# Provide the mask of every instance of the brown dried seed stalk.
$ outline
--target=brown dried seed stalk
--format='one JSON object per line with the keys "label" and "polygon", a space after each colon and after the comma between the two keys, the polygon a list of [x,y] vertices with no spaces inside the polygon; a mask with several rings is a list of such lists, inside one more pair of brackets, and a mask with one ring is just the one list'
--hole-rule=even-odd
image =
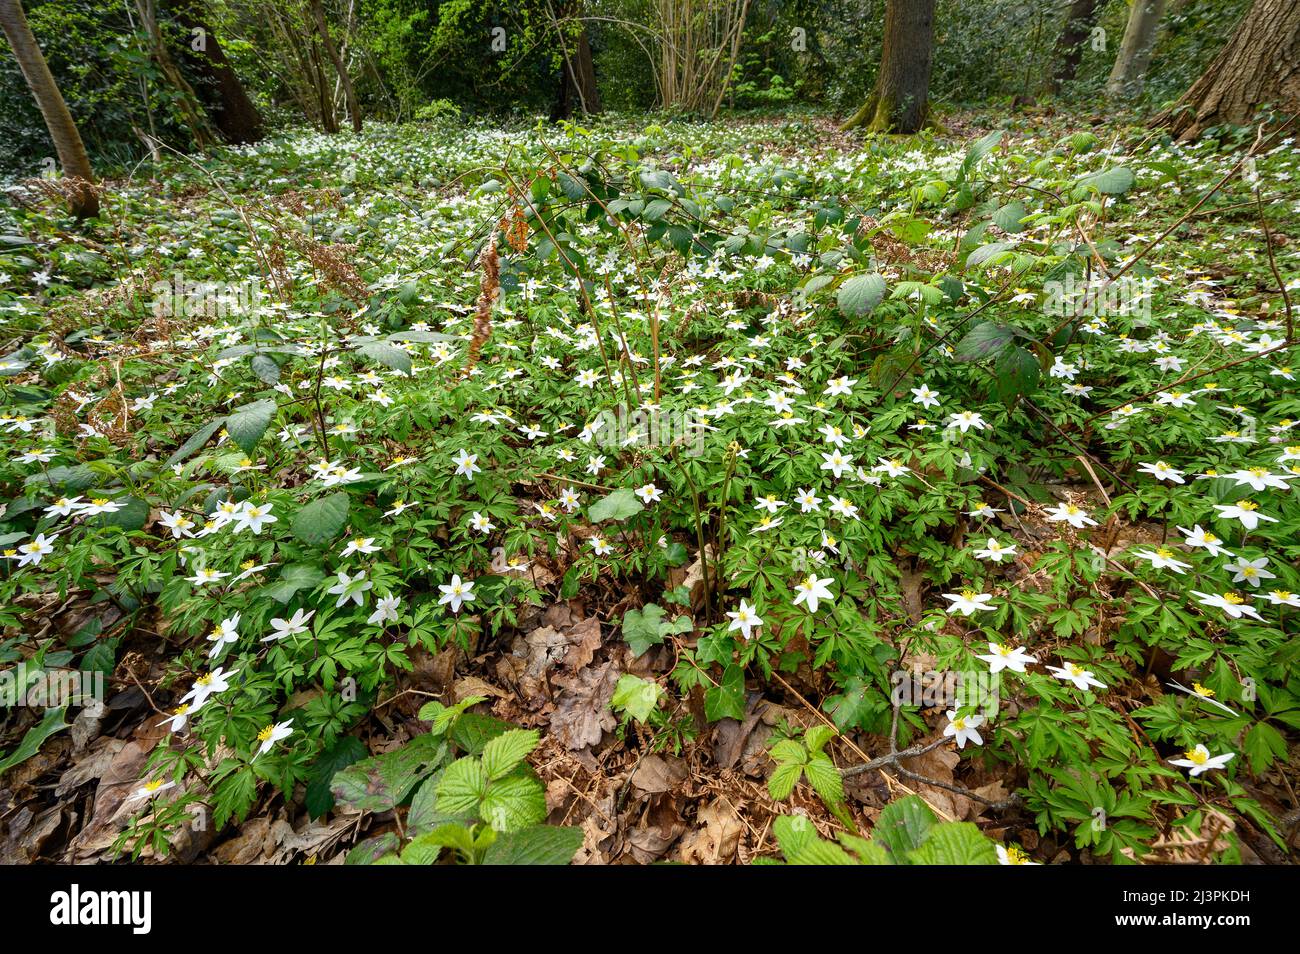
{"label": "brown dried seed stalk", "polygon": [[[491,313],[500,291],[499,282],[499,272],[500,262],[498,250],[498,240],[500,233],[499,229],[494,231],[490,240],[480,256],[480,263],[483,269],[480,294],[477,301],[470,344],[465,365],[461,373],[461,377],[467,377],[477,363],[481,349],[491,332]],[[505,219],[499,225],[504,227]]]}

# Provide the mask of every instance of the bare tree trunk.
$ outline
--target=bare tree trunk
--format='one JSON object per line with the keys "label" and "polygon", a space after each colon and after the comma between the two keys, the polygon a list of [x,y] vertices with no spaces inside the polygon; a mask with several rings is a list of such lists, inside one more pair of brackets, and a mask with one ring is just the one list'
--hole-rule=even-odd
{"label": "bare tree trunk", "polygon": [[1084,50],[1104,4],[1103,0],[1072,0],[1064,26],[1056,42],[1053,57],[1056,64],[1051,80],[1051,89],[1055,93],[1074,79],[1083,56]]}
{"label": "bare tree trunk", "polygon": [[680,109],[713,117],[717,114],[730,82],[739,53],[751,0],[654,0],[650,5],[656,55],[650,57],[662,108]]}
{"label": "bare tree trunk", "polygon": [[[210,112],[219,132],[228,143],[242,144],[260,141],[263,136],[261,116],[225,55],[199,3],[184,2],[176,3],[175,15],[178,22],[195,37],[190,44],[188,59],[197,71],[210,80],[217,99],[211,105]],[[194,31],[202,31],[196,37]]]}
{"label": "bare tree trunk", "polygon": [[95,217],[99,211],[98,193],[94,186],[95,178],[82,139],[27,21],[20,0],[0,0],[0,24],[44,119],[65,176],[74,181],[76,186],[69,194],[70,209],[77,218]]}
{"label": "bare tree trunk", "polygon": [[587,30],[584,24],[578,36],[576,50],[568,57],[567,76],[572,93],[575,94],[583,114],[596,114],[602,111],[601,103],[595,74],[594,63]]}
{"label": "bare tree trunk", "polygon": [[362,119],[355,91],[347,70],[330,35],[323,6],[320,0],[309,0],[312,16],[326,52],[334,66],[344,93],[344,97],[353,130],[358,133],[362,131]]}
{"label": "bare tree trunk", "polygon": [[1120,49],[1106,87],[1107,98],[1133,98],[1141,92],[1150,62],[1161,20],[1165,11],[1166,0],[1133,0],[1130,14]]}
{"label": "bare tree trunk", "polygon": [[601,106],[586,23],[582,21],[582,10],[580,2],[569,8],[561,7],[559,14],[548,1],[546,8],[551,28],[555,31],[561,55],[561,69],[556,101],[551,116],[552,120],[571,117],[576,109],[587,115],[601,112]]}
{"label": "bare tree trunk", "polygon": [[872,96],[841,128],[846,130],[862,126],[873,132],[916,133],[929,121],[928,92],[932,65],[935,0],[887,0],[880,73]]}
{"label": "bare tree trunk", "polygon": [[158,19],[156,0],[135,0],[135,5],[145,31],[149,37],[151,58],[168,83],[177,91],[178,108],[195,144],[202,150],[216,141],[216,135],[198,101],[197,95],[182,73],[168,50]]}
{"label": "bare tree trunk", "polygon": [[1195,139],[1208,128],[1228,124],[1241,125],[1250,122],[1260,105],[1271,104],[1286,113],[1300,112],[1300,4],[1293,0],[1255,0],[1220,54],[1170,111],[1156,117],[1153,123],[1167,126],[1181,140]]}

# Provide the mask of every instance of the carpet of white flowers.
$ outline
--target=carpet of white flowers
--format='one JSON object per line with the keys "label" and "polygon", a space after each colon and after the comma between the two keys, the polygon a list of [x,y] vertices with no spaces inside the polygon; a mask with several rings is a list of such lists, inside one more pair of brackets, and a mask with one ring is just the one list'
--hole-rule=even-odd
{"label": "carpet of white flowers", "polygon": [[371,127],[358,137],[299,134],[209,158],[174,157],[107,185],[103,219],[85,233],[34,197],[0,212],[0,496],[0,663],[11,673],[102,672],[108,706],[6,706],[0,726],[0,798],[48,812],[70,765],[95,764],[58,791],[83,809],[58,857],[245,857],[244,828],[278,860],[501,860],[505,835],[519,851],[559,839],[561,860],[900,860],[905,849],[871,835],[886,805],[905,803],[964,832],[937,860],[1100,863],[1284,859],[1297,818],[1300,410],[1289,335],[1300,288],[1298,156],[1289,137],[1177,147],[1144,130],[1017,127],[913,140],[852,140],[806,122],[504,130],[473,126]]}

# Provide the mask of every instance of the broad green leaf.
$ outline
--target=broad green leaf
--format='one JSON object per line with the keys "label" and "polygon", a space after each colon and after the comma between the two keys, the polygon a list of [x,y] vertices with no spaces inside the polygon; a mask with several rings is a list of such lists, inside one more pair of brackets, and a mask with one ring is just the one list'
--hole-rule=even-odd
{"label": "broad green leaf", "polygon": [[789,797],[793,791],[803,772],[803,765],[794,761],[790,763],[778,763],[768,780],[769,793],[774,800],[781,801]]}
{"label": "broad green leaf", "polygon": [[254,375],[265,384],[274,385],[279,382],[280,374],[280,366],[266,354],[259,353],[252,356],[250,360],[250,368]]}
{"label": "broad green leaf", "polygon": [[18,746],[7,756],[0,752],[0,775],[36,754],[45,740],[57,732],[70,727],[69,723],[64,722],[65,707],[46,709],[41,721],[27,730]]}
{"label": "broad green leaf", "polygon": [[635,656],[640,656],[653,646],[661,644],[665,638],[662,627],[665,612],[661,606],[651,603],[639,610],[635,609],[627,611],[623,617],[622,634]]}
{"label": "broad green leaf", "polygon": [[1006,348],[998,355],[993,371],[995,380],[994,393],[1001,400],[1008,401],[1013,397],[1029,394],[1037,388],[1041,375],[1040,363],[1034,355],[1022,347],[1015,346]]}
{"label": "broad green leaf", "polygon": [[1015,243],[1011,242],[1000,241],[984,245],[974,250],[966,259],[966,267],[972,268],[988,262],[1000,261],[1015,248]]}
{"label": "broad green leaf", "polygon": [[1026,227],[1020,220],[1027,215],[1026,207],[1022,201],[1015,200],[999,208],[992,216],[992,221],[1003,230],[1010,233],[1018,233],[1024,231]]}
{"label": "broad green leaf", "polygon": [[743,721],[745,713],[745,685],[743,668],[733,664],[725,669],[720,685],[708,688],[705,695],[705,713],[708,721],[715,722],[723,718],[732,718]]}
{"label": "broad green leaf", "polygon": [[490,740],[516,727],[495,717],[466,712],[453,722],[448,736],[459,749],[470,754],[480,754]]}
{"label": "broad green leaf", "polygon": [[934,814],[918,796],[910,795],[886,805],[877,821],[872,833],[874,837],[883,843],[900,863],[907,854],[921,845],[936,821]]}
{"label": "broad green leaf", "polygon": [[997,865],[997,857],[995,845],[970,822],[940,824],[933,827],[921,846],[911,854],[910,863],[924,865]]}
{"label": "broad green leaf", "polygon": [[323,546],[335,540],[346,526],[349,510],[349,496],[343,492],[336,492],[315,500],[300,509],[292,520],[292,532],[302,541],[313,546]]}
{"label": "broad green leaf", "polygon": [[819,839],[817,832],[811,821],[804,815],[794,815],[790,816],[778,816],[773,823],[772,830],[779,848],[787,860],[804,849],[809,844]]}
{"label": "broad green leaf", "polygon": [[837,304],[842,313],[851,317],[862,317],[872,312],[881,301],[886,291],[885,279],[879,274],[855,275],[843,283],[837,292]]}
{"label": "broad green leaf", "polygon": [[479,807],[479,816],[498,832],[514,831],[542,822],[546,818],[545,792],[541,782],[530,775],[518,773],[490,783]]}
{"label": "broad green leaf", "polygon": [[267,429],[276,412],[276,402],[270,398],[250,403],[237,409],[226,418],[225,425],[232,440],[248,454],[252,454],[257,443]]}
{"label": "broad green leaf", "polygon": [[584,841],[581,828],[538,825],[511,832],[502,832],[485,853],[482,863],[486,865],[568,865]]}
{"label": "broad green leaf", "polygon": [[964,362],[974,362],[996,355],[1008,346],[1015,336],[1015,331],[1011,326],[989,321],[978,324],[968,332],[954,348],[954,356],[956,360]]}
{"label": "broad green leaf", "polygon": [[1110,168],[1082,177],[1077,185],[1085,189],[1092,190],[1109,195],[1119,195],[1131,190],[1136,180],[1133,172],[1129,167],[1120,166]]}
{"label": "broad green leaf", "polygon": [[494,738],[484,746],[482,754],[483,767],[490,781],[500,779],[507,775],[523,762],[527,755],[536,747],[540,740],[539,734],[536,730],[512,729]]}
{"label": "broad green leaf", "polygon": [[149,506],[143,499],[134,496],[117,498],[116,502],[122,504],[121,509],[110,513],[104,513],[94,518],[94,524],[98,526],[115,527],[128,531],[136,531],[142,529],[148,518]]}
{"label": "broad green leaf", "polygon": [[839,771],[825,753],[815,753],[803,767],[803,771],[813,789],[828,806],[836,806],[844,801],[843,781]]}
{"label": "broad green leaf", "polygon": [[400,843],[398,836],[395,832],[386,832],[380,835],[369,838],[359,843],[349,851],[344,860],[344,865],[369,865],[377,863],[382,859],[396,851]]}
{"label": "broad green leaf", "polygon": [[431,833],[426,833],[415,838],[402,850],[400,858],[403,863],[409,865],[430,865],[436,863],[444,847],[440,839],[431,837]]}
{"label": "broad green leaf", "polygon": [[357,348],[358,352],[374,361],[393,369],[409,374],[412,369],[412,361],[409,354],[401,348],[380,342],[370,342],[361,345]]}
{"label": "broad green leaf", "polygon": [[477,757],[469,756],[458,759],[446,768],[437,789],[437,808],[439,812],[454,815],[474,814],[487,791],[488,779],[481,760]]}
{"label": "broad green leaf", "polygon": [[330,790],[339,803],[361,811],[380,812],[390,810],[403,803],[422,779],[428,775],[441,764],[446,754],[446,745],[430,736],[418,736],[405,745],[384,755],[358,761],[336,772],[330,784]]}
{"label": "broad green leaf", "polygon": [[166,466],[170,467],[180,462],[201,448],[225,423],[225,418],[220,418],[205,425],[197,431],[167,459]]}
{"label": "broad green leaf", "polygon": [[277,580],[262,587],[261,592],[283,604],[287,604],[299,590],[313,588],[325,579],[325,574],[320,567],[309,564],[292,564],[282,570]]}

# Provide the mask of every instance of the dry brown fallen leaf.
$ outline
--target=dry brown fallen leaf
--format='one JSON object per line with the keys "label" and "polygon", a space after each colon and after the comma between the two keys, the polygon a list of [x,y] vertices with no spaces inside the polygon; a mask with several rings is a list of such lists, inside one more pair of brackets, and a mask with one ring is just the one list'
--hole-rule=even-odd
{"label": "dry brown fallen leaf", "polygon": [[732,863],[735,859],[740,837],[745,826],[725,798],[719,798],[700,809],[697,817],[701,825],[683,837],[680,850],[681,859],[684,863],[712,865]]}
{"label": "dry brown fallen leaf", "polygon": [[571,677],[556,676],[553,681],[563,688],[551,717],[551,733],[568,749],[575,750],[598,744],[604,731],[615,729],[617,722],[608,707],[620,673],[611,660],[600,666],[583,669]]}

